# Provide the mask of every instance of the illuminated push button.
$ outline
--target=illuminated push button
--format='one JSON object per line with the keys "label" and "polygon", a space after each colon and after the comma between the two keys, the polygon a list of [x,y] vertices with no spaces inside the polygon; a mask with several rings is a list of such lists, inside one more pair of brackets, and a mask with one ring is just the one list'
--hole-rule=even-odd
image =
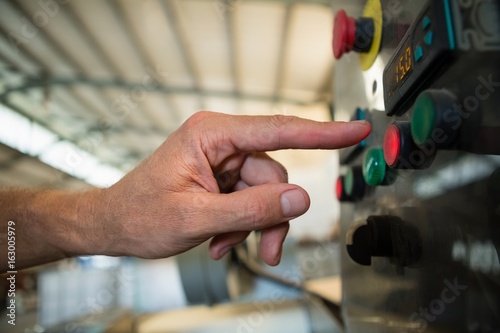
{"label": "illuminated push button", "polygon": [[[357,109],[356,107],[355,118],[354,120],[366,120],[365,110],[358,107]],[[367,139],[365,139],[359,143],[359,145],[361,148],[365,148],[367,145]]]}
{"label": "illuminated push button", "polygon": [[383,184],[384,182],[387,167],[385,162],[383,153],[383,149],[379,148],[372,148],[367,151],[364,156],[362,170],[364,179],[367,184],[371,186],[378,186]]}
{"label": "illuminated push button", "polygon": [[361,200],[364,196],[366,191],[366,184],[364,180],[363,175],[362,168],[359,166],[355,166],[348,169],[344,177],[344,181],[345,193],[355,201]]}
{"label": "illuminated push button", "polygon": [[344,178],[343,176],[339,176],[337,179],[336,184],[336,196],[339,201],[344,201],[346,196],[345,192],[344,191]]}
{"label": "illuminated push button", "polygon": [[352,196],[347,194],[346,191],[345,181],[346,182],[345,176],[339,176],[337,179],[336,184],[336,188],[335,188],[337,200],[341,202],[350,202],[354,201]]}
{"label": "illuminated push button", "polygon": [[398,121],[392,123],[387,129],[384,138],[384,157],[385,161],[389,167],[397,169],[423,169],[429,167],[435,156],[435,151],[424,151],[413,142],[411,135],[410,121]]}
{"label": "illuminated push button", "polygon": [[357,107],[355,113],[355,120],[366,120],[365,110],[361,108]]}
{"label": "illuminated push button", "polygon": [[414,103],[411,124],[411,134],[416,145],[428,149],[442,149],[450,147],[456,141],[461,123],[461,118],[459,112],[456,107],[459,103],[455,95],[445,90],[427,90],[420,94]]}
{"label": "illuminated push button", "polygon": [[398,159],[400,155],[401,145],[401,136],[400,132],[398,128],[395,124],[391,124],[388,128],[385,134],[384,141],[384,157],[386,162],[390,167],[394,167],[397,163]]}
{"label": "illuminated push button", "polygon": [[347,53],[351,51],[362,52],[367,52],[370,50],[373,40],[375,28],[373,19],[364,17],[357,20],[348,16],[344,10],[339,10],[335,16],[333,36],[332,46],[334,55],[336,59],[340,59],[344,53]]}
{"label": "illuminated push button", "polygon": [[345,182],[345,188],[346,194],[351,195],[352,195],[354,184],[354,176],[351,168],[349,168],[344,178]]}

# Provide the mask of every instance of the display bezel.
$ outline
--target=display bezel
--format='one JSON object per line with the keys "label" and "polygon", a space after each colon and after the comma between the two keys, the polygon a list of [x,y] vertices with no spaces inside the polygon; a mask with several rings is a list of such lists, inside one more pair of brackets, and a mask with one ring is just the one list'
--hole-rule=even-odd
{"label": "display bezel", "polygon": [[[414,67],[413,50],[411,43],[411,35],[409,35],[401,46],[397,51],[392,59],[390,63],[386,68],[384,75],[385,75],[384,81],[388,95],[387,94],[388,99],[391,99],[410,76],[413,71]],[[399,70],[401,64],[403,64],[405,72],[402,74],[398,73],[398,68]]]}

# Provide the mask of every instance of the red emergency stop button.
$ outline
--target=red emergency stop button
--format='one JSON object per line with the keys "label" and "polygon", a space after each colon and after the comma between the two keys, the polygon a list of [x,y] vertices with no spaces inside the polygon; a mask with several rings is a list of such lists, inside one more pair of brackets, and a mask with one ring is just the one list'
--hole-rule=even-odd
{"label": "red emergency stop button", "polygon": [[373,19],[364,17],[357,20],[348,16],[344,10],[341,10],[336,13],[334,24],[332,47],[334,55],[336,59],[340,59],[344,53],[347,53],[353,50],[359,52],[368,52],[371,47],[374,35],[375,28]]}
{"label": "red emergency stop button", "polygon": [[344,10],[340,10],[336,15],[335,18],[333,34],[333,50],[335,58],[338,59],[345,53],[351,51],[354,46],[356,31],[356,24],[354,19],[348,16]]}

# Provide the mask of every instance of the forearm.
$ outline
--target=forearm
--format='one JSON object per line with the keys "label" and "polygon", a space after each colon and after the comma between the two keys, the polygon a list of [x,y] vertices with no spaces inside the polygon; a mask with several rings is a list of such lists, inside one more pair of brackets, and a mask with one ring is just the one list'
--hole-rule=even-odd
{"label": "forearm", "polygon": [[[100,237],[96,237],[96,208],[99,201],[100,189],[83,192],[68,192],[49,190],[15,190],[9,189],[0,191],[0,260],[0,268],[2,272],[10,269],[7,265],[8,231],[14,231],[15,239],[15,268],[20,269],[45,263],[76,255],[92,254],[99,251],[99,243]],[[9,220],[14,222],[9,229],[8,225]]]}

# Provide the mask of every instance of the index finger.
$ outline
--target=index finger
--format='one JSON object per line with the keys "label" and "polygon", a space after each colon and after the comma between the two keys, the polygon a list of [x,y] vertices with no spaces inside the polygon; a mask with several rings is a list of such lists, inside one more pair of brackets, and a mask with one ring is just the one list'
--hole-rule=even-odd
{"label": "index finger", "polygon": [[356,122],[319,122],[293,116],[277,115],[271,116],[236,116],[227,118],[225,122],[227,122],[226,126],[217,128],[223,129],[225,133],[225,137],[229,139],[234,147],[240,151],[247,152],[255,152],[270,151],[284,149],[336,149],[351,146],[363,140],[369,135],[371,128],[370,124],[366,121]]}

